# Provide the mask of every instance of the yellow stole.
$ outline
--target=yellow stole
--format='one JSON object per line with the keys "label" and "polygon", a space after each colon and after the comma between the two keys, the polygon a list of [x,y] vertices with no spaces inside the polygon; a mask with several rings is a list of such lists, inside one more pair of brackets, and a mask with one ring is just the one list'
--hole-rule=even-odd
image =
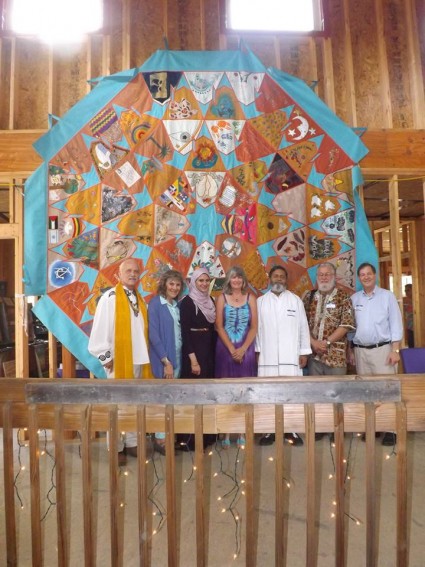
{"label": "yellow stole", "polygon": [[[121,283],[115,287],[116,295],[115,320],[115,343],[114,366],[114,375],[116,379],[130,379],[134,378],[131,330],[131,319],[130,307],[128,303],[129,300]],[[148,329],[147,308],[145,303],[139,293],[135,290],[140,313],[143,318],[144,326],[144,333],[147,346],[148,344]],[[150,363],[142,365],[142,369],[141,378],[152,378]]]}

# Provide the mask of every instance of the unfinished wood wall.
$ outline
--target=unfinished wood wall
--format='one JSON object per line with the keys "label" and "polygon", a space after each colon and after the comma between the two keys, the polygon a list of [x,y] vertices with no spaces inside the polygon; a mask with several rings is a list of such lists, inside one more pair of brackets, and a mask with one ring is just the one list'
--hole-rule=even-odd
{"label": "unfinished wood wall", "polygon": [[[102,33],[94,34],[81,46],[52,49],[33,39],[15,37],[6,31],[0,32],[0,185],[13,179],[27,177],[42,162],[31,145],[49,126],[49,115],[61,117],[91,89],[90,79],[141,65],[154,52],[167,46],[173,50],[206,50],[237,49],[242,40],[267,65],[279,68],[306,81],[335,113],[348,125],[367,128],[363,139],[370,152],[361,163],[365,173],[381,176],[386,174],[425,175],[425,107],[424,86],[425,64],[425,0],[324,0],[329,33],[325,36],[270,34],[229,34],[224,31],[225,0],[105,0],[105,25]],[[0,238],[18,238],[22,226],[10,225],[10,234],[0,229]],[[15,263],[15,282],[22,281],[19,269],[23,261],[17,245]],[[425,231],[423,219],[417,220],[420,243]],[[418,275],[423,275],[424,263],[419,260]],[[420,290],[422,300],[425,295],[425,283]],[[425,345],[425,324],[421,342]]]}
{"label": "unfinished wood wall", "polygon": [[88,79],[140,65],[157,49],[163,49],[166,41],[170,49],[194,50],[236,48],[241,38],[266,63],[303,79],[310,84],[317,83],[316,91],[345,123],[370,129],[391,128],[423,128],[425,119],[423,83],[425,52],[424,25],[425,11],[424,0],[356,0],[355,4],[347,0],[327,0],[329,38],[263,34],[230,35],[224,34],[219,22],[225,18],[224,3],[219,0],[113,0],[106,0],[106,21],[104,33],[93,35],[82,46],[52,49],[34,40],[18,38],[4,32],[0,40],[0,130],[23,130],[44,129],[48,127],[48,114],[62,115],[90,90]]}

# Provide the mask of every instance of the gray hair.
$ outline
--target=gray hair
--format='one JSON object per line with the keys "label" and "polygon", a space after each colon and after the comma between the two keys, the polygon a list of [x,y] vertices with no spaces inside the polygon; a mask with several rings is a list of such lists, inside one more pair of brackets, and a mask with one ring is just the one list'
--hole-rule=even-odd
{"label": "gray hair", "polygon": [[232,289],[230,285],[230,279],[235,276],[240,276],[243,281],[243,285],[241,290],[243,294],[246,294],[248,290],[248,280],[246,275],[243,269],[239,266],[233,266],[228,272],[225,279],[223,286],[223,293],[229,295],[233,293]]}

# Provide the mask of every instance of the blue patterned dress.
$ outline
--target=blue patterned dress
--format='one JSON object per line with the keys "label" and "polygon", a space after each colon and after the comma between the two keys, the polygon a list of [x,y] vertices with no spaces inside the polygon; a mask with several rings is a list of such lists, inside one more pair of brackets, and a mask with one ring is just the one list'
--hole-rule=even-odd
{"label": "blue patterned dress", "polygon": [[[216,350],[216,365],[215,374],[216,378],[229,378],[250,377],[257,376],[255,350],[255,341],[253,341],[244,355],[242,363],[235,362],[232,358],[227,348],[218,336]],[[251,309],[249,303],[249,294],[246,303],[238,307],[234,307],[228,304],[225,295],[224,297],[225,301],[223,317],[224,328],[233,345],[237,348],[243,344],[249,331],[251,322]]]}

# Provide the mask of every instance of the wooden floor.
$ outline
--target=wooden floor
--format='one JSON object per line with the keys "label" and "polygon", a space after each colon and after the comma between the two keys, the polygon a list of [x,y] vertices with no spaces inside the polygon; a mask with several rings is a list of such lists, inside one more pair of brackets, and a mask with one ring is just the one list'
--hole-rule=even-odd
{"label": "wooden floor", "polygon": [[[243,491],[244,467],[244,452],[233,444],[229,450],[213,447],[206,454],[207,500],[209,531],[209,567],[245,566],[244,524],[245,508]],[[357,567],[365,564],[365,445],[359,437],[346,434],[345,449],[348,462],[346,486],[348,538],[348,567]],[[306,504],[305,447],[285,447],[285,473],[288,501],[287,567],[305,566],[305,524]],[[255,463],[255,478],[259,488],[256,492],[257,522],[257,567],[274,566],[274,447],[257,446]],[[413,488],[409,502],[410,536],[410,567],[423,567],[425,554],[424,528],[425,524],[425,433],[409,433],[408,440],[409,481]],[[382,496],[379,514],[379,567],[395,567],[396,462],[393,448],[383,447],[377,439],[378,489]],[[195,474],[191,453],[181,453],[176,458],[176,468],[178,492],[180,551],[180,567],[196,566],[195,527]],[[334,566],[333,478],[333,450],[327,437],[316,443],[319,495],[321,509],[319,539],[318,567]],[[98,439],[93,444],[94,468],[93,472],[94,496],[97,512],[97,565],[110,566],[109,489],[108,463],[105,439]],[[67,465],[71,464],[67,480],[71,534],[71,566],[84,566],[80,448],[77,440],[66,445]],[[40,432],[40,449],[45,451],[41,464],[42,499],[41,506],[44,530],[45,566],[50,567],[57,565],[56,548],[56,510],[54,504],[55,492],[52,488],[52,468],[54,464],[54,446],[48,439],[49,432]],[[138,551],[136,460],[130,457],[120,476],[122,504],[122,527],[124,531],[124,567],[139,566]],[[162,515],[166,504],[164,485],[165,459],[157,454],[149,464],[149,472],[152,503],[152,531],[159,530],[153,537],[152,567],[167,566],[166,516]],[[16,499],[19,540],[19,566],[31,565],[29,466],[28,449],[16,442],[15,453],[16,472],[23,467],[16,480]],[[0,491],[0,565],[6,565],[3,491]],[[1,458],[0,472],[3,476],[3,462]]]}

